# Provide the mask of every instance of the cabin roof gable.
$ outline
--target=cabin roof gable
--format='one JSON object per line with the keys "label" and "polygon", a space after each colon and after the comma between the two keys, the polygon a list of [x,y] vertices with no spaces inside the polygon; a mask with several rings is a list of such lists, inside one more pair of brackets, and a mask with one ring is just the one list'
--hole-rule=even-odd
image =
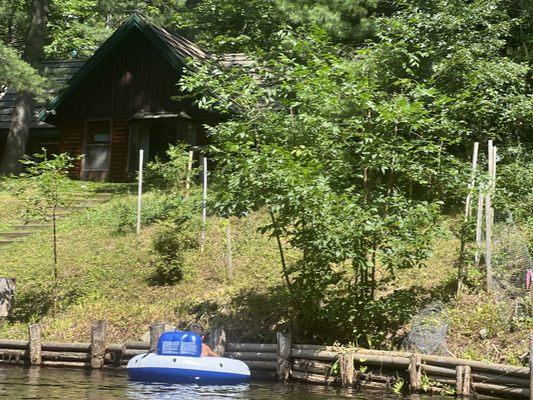
{"label": "cabin roof gable", "polygon": [[100,64],[133,30],[137,30],[142,33],[147,40],[151,43],[171,66],[177,70],[181,66],[186,66],[186,59],[191,58],[202,60],[206,60],[209,56],[201,48],[188,40],[178,35],[169,32],[163,28],[158,27],[146,21],[137,14],[133,14],[125,20],[121,26],[111,35],[69,80],[68,85],[53,98],[40,112],[38,116],[39,120],[44,121],[50,112],[57,109],[69,96]]}

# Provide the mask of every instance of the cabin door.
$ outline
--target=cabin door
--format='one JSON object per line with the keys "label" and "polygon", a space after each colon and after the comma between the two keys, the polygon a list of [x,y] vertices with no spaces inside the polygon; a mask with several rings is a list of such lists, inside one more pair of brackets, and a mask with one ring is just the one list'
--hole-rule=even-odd
{"label": "cabin door", "polygon": [[144,163],[158,159],[164,161],[167,159],[166,151],[170,145],[180,143],[186,143],[192,146],[196,145],[196,131],[197,127],[194,121],[178,119],[164,119],[156,120],[146,119],[132,122],[130,126],[129,149],[129,157],[128,168],[131,174],[138,170],[139,156],[139,150],[144,150]]}
{"label": "cabin door", "polygon": [[90,180],[103,181],[107,180],[109,177],[111,151],[111,120],[87,120],[85,127],[84,150],[83,166],[82,171],[82,179]]}

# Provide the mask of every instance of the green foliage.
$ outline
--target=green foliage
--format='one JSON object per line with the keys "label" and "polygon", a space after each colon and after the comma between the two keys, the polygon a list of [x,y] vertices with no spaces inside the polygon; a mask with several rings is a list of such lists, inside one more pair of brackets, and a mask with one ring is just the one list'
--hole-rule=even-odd
{"label": "green foliage", "polygon": [[217,162],[222,189],[215,207],[222,215],[242,215],[266,206],[273,220],[261,230],[285,239],[291,247],[301,250],[302,259],[284,270],[302,337],[321,340],[333,328],[340,340],[366,342],[371,334],[383,338],[388,306],[400,315],[401,303],[390,304],[375,297],[380,285],[389,285],[398,270],[420,266],[429,255],[437,213],[441,205],[454,209],[464,200],[468,171],[466,151],[473,140],[506,139],[507,144],[524,140],[531,129],[531,99],[526,82],[528,67],[501,55],[512,24],[499,1],[486,2],[401,2],[398,13],[378,20],[377,41],[359,52],[345,50],[310,32],[285,30],[278,33],[273,47],[255,54],[256,64],[246,70],[222,70],[215,64],[200,65],[180,82],[183,90],[199,95],[198,105],[228,114],[228,121],[209,129],[214,142],[210,153]]}
{"label": "green foliage", "polygon": [[533,159],[531,149],[521,145],[511,147],[505,147],[499,150],[498,159],[495,203],[494,207],[499,213],[498,217],[507,217],[508,213],[511,213],[515,222],[522,224],[529,228],[530,240],[533,240],[533,193],[530,188],[533,187]]}
{"label": "green foliage", "polygon": [[180,281],[183,277],[187,251],[198,247],[198,241],[195,226],[190,220],[186,220],[181,223],[171,222],[159,224],[151,243],[152,254],[151,263],[154,271],[150,279],[154,284],[163,285],[175,284]]}
{"label": "green foliage", "polygon": [[188,179],[191,186],[193,182],[192,178],[198,172],[194,169],[189,172],[187,168],[189,155],[187,150],[188,146],[184,144],[170,145],[166,152],[166,158],[164,161],[159,159],[146,164],[143,178],[147,188],[155,189],[175,193],[183,190],[186,186],[186,182]]}
{"label": "green foliage", "polygon": [[392,386],[392,389],[393,393],[398,394],[402,394],[405,388],[405,382],[403,379],[399,378],[400,379],[396,380]]}
{"label": "green foliage", "polygon": [[42,77],[27,63],[21,59],[15,50],[1,43],[0,44],[0,58],[2,61],[0,64],[0,89],[7,87],[17,92],[22,91],[28,91],[34,94],[37,98],[42,99],[46,97],[44,89],[46,84],[46,79]]}
{"label": "green foliage", "polygon": [[55,214],[58,208],[67,206],[69,203],[69,194],[73,187],[72,182],[68,177],[69,170],[73,165],[72,163],[75,159],[66,153],[56,155],[48,156],[45,149],[44,153],[25,158],[22,162],[25,166],[25,172],[17,176],[12,178],[15,189],[13,193],[22,203],[26,214],[27,219],[34,217],[44,220],[49,219],[51,214]]}

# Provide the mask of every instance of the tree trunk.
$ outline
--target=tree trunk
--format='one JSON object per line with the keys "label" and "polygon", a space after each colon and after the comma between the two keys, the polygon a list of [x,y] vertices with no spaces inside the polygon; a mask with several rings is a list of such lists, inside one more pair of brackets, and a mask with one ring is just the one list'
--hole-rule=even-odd
{"label": "tree trunk", "polygon": [[[33,112],[34,101],[30,93],[24,91],[19,93],[15,101],[10,129],[8,135],[4,152],[0,166],[0,176],[12,173],[18,173],[21,169],[21,165],[19,161],[24,155],[29,135],[29,131]],[[32,20],[29,28],[25,50],[22,58],[36,69],[42,55],[46,31],[50,0],[32,0]]]}

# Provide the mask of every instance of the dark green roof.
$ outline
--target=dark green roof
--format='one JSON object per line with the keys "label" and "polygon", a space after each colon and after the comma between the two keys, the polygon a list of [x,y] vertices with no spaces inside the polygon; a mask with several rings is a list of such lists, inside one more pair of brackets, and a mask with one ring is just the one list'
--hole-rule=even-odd
{"label": "dark green roof", "polygon": [[[46,92],[52,99],[65,87],[68,82],[83,65],[84,61],[49,61],[41,64],[40,73],[48,78],[50,83],[50,87]],[[0,131],[9,129],[11,123],[14,104],[17,93],[11,90],[8,90],[4,92],[0,92]],[[54,127],[38,119],[38,115],[45,106],[45,103],[37,103],[34,105],[33,116],[30,127],[33,129],[49,129]]]}

